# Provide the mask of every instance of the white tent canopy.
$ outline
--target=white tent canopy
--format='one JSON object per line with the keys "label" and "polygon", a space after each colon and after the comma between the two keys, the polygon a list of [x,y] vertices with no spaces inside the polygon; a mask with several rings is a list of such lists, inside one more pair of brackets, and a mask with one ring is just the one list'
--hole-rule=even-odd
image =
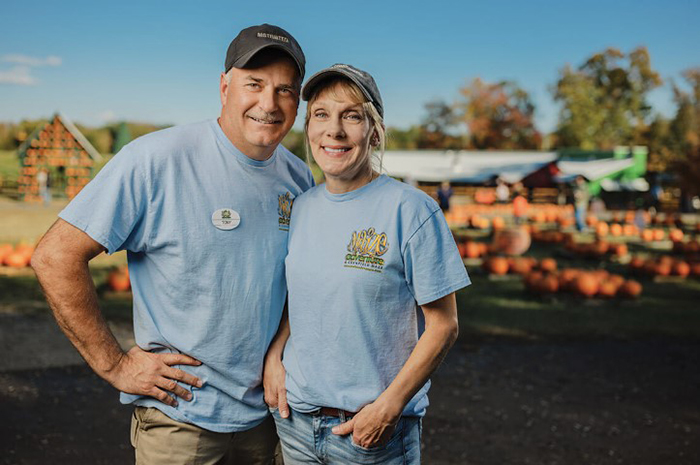
{"label": "white tent canopy", "polygon": [[617,172],[621,171],[631,166],[636,162],[631,158],[624,159],[605,159],[585,161],[575,161],[563,159],[558,161],[557,166],[561,172],[554,179],[559,182],[570,182],[579,175],[584,177],[589,180],[596,180]]}
{"label": "white tent canopy", "polygon": [[549,163],[556,161],[558,157],[556,152],[525,151],[388,151],[384,154],[383,165],[384,170],[391,176],[417,181],[434,182],[446,180],[456,182],[481,183],[499,176],[509,183],[515,183]]}

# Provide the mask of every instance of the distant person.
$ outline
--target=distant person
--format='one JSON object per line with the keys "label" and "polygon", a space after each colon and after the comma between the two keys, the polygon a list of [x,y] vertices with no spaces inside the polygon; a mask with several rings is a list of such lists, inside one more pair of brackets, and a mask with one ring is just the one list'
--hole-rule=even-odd
{"label": "distant person", "polygon": [[575,180],[573,191],[573,196],[575,211],[576,224],[578,231],[584,231],[586,228],[586,218],[588,210],[590,195],[588,187],[584,177],[580,175],[578,175]]}
{"label": "distant person", "polygon": [[458,325],[455,292],[471,283],[438,203],[422,192],[376,171],[372,164],[373,151],[383,152],[385,137],[382,101],[374,79],[366,72],[349,65],[338,64],[317,73],[305,84],[301,94],[307,102],[306,133],[312,154],[327,182],[306,192],[295,201],[286,267],[288,290],[288,324],[283,323],[267,355],[265,369],[266,398],[274,415],[286,464],[359,464],[410,465],[420,464],[421,420],[428,406],[428,380],[457,337]]}
{"label": "distant person", "polygon": [[656,183],[652,188],[651,191],[652,205],[653,211],[650,213],[654,214],[660,211],[661,207],[661,200],[663,196],[663,189],[660,184]]}
{"label": "distant person", "polygon": [[517,184],[514,190],[515,192],[513,200],[513,213],[514,219],[516,224],[523,224],[527,216],[529,208],[529,203],[523,191],[524,189],[521,184]]}
{"label": "distant person", "polygon": [[39,193],[42,199],[45,206],[49,206],[51,202],[50,181],[50,177],[49,172],[46,168],[41,168],[37,174],[37,181],[39,188]]}
{"label": "distant person", "polygon": [[440,187],[437,192],[438,203],[442,211],[445,212],[449,211],[450,207],[450,200],[453,194],[452,187],[448,181],[443,181]]}
{"label": "distant person", "polygon": [[497,178],[496,183],[497,183],[496,190],[496,195],[497,203],[502,204],[507,204],[510,200],[511,193],[507,183],[500,178]]}
{"label": "distant person", "polygon": [[[266,24],[243,29],[229,46],[219,84],[221,111],[218,118],[155,132],[127,144],[72,201],[40,242],[31,261],[59,325],[94,371],[122,392],[121,402],[134,405],[131,440],[138,465],[219,464],[270,464],[274,459],[277,438],[274,424],[263,398],[262,374],[265,353],[278,328],[287,294],[284,269],[292,201],[313,185],[312,173],[302,161],[279,144],[295,122],[306,58],[296,40],[282,28]],[[136,346],[124,353],[101,314],[87,262],[103,251],[110,253],[127,249],[133,296]]]}

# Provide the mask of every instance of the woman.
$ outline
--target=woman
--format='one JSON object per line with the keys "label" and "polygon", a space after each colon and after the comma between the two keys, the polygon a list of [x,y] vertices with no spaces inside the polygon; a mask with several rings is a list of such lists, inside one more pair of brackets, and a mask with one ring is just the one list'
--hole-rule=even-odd
{"label": "woman", "polygon": [[264,376],[265,396],[275,419],[286,463],[420,463],[420,420],[427,408],[428,379],[455,340],[458,330],[455,291],[470,284],[452,235],[436,202],[422,192],[379,173],[372,168],[372,149],[384,146],[383,104],[372,76],[351,66],[338,64],[317,73],[302,88],[302,97],[308,101],[306,120],[307,141],[316,162],[323,171],[327,182],[294,199],[286,270],[288,289],[288,313],[267,353]]}

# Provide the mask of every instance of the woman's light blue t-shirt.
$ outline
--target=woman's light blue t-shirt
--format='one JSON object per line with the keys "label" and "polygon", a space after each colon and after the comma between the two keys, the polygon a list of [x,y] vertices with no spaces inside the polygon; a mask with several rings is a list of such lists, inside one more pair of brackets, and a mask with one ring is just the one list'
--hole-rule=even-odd
{"label": "woman's light blue t-shirt", "polygon": [[[422,311],[416,306],[432,302],[470,284],[453,237],[436,202],[421,191],[383,175],[366,185],[346,194],[333,195],[322,184],[303,194],[295,201],[290,230],[289,252],[286,263],[291,334],[284,351],[284,364],[287,371],[286,381],[290,406],[298,411],[309,412],[321,407],[333,407],[355,412],[374,400],[388,387],[405,363],[422,333]],[[428,381],[405,407],[404,415],[423,416],[428,403]]]}

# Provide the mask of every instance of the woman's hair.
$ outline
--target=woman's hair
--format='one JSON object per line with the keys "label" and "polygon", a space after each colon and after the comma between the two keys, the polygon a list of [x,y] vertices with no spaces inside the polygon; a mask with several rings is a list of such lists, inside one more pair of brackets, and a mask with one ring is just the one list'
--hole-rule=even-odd
{"label": "woman's hair", "polygon": [[371,125],[373,134],[370,138],[371,142],[374,138],[375,133],[377,138],[376,151],[372,150],[372,144],[367,148],[370,153],[370,160],[372,168],[381,174],[383,168],[382,165],[386,142],[386,131],[383,123],[383,119],[373,104],[367,99],[358,86],[349,79],[339,76],[335,76],[324,80],[315,87],[312,94],[308,99],[304,129],[305,135],[306,158],[309,165],[312,158],[308,135],[308,127],[311,116],[311,108],[313,103],[322,91],[327,90],[331,98],[340,99],[343,92],[348,95],[353,103],[361,104],[365,114],[369,118]]}

